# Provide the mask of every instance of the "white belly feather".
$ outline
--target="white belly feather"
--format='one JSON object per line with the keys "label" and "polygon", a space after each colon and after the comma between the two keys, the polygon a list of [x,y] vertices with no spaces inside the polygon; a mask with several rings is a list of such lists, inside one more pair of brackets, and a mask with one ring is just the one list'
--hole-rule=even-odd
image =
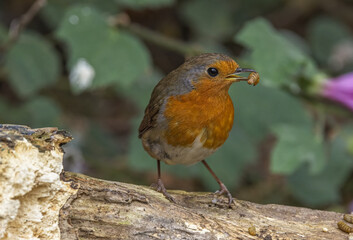
{"label": "white belly feather", "polygon": [[203,160],[209,156],[217,150],[218,149],[210,149],[203,147],[204,142],[200,141],[203,131],[194,141],[192,145],[193,146],[188,147],[174,146],[170,145],[166,142],[163,142],[162,145],[166,154],[167,158],[159,159],[161,160],[168,164],[172,165],[179,164],[187,165],[191,165]]}

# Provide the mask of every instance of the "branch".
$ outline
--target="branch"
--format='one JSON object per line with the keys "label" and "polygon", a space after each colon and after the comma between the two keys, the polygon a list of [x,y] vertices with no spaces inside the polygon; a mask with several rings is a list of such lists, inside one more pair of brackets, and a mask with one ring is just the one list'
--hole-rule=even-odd
{"label": "branch", "polygon": [[[263,205],[237,200],[234,209],[228,209],[226,198],[218,199],[211,193],[192,193],[181,191],[170,191],[178,204],[173,204],[168,201],[160,194],[148,187],[116,182],[112,182],[95,179],[79,174],[65,172],[62,177],[63,181],[68,181],[78,189],[78,193],[70,198],[67,205],[63,207],[60,213],[60,226],[63,239],[71,239],[76,235],[84,239],[114,239],[118,236],[122,239],[131,239],[136,237],[158,239],[259,239],[313,239],[347,239],[346,235],[337,229],[337,222],[342,219],[342,214],[294,207],[275,205]],[[249,233],[255,228],[254,237]]]}
{"label": "branch", "polygon": [[124,28],[144,40],[167,49],[177,52],[183,55],[190,56],[196,55],[202,53],[202,47],[194,44],[185,43],[183,42],[166,36],[135,23],[131,23],[129,17],[125,12],[120,14],[109,18],[108,21],[110,25]]}
{"label": "branch", "polygon": [[36,0],[31,6],[27,12],[23,14],[20,18],[16,19],[13,20],[10,25],[9,34],[8,40],[0,47],[3,50],[9,48],[12,44],[16,42],[22,31],[37,14],[45,5],[47,1],[48,0]]}
{"label": "branch", "polygon": [[71,139],[68,134],[55,128],[34,129],[13,125],[0,125],[0,155],[1,159],[0,170],[0,238],[11,239],[25,238],[30,239],[38,238],[43,239],[65,239],[226,239],[311,239],[347,239],[347,235],[337,228],[337,224],[342,218],[342,214],[332,212],[277,205],[262,205],[241,200],[237,200],[232,210],[228,208],[227,199],[210,193],[193,193],[181,191],[170,191],[178,204],[170,203],[163,195],[148,187],[102,180],[75,173],[63,172],[60,181],[59,176],[63,154],[60,146]]}

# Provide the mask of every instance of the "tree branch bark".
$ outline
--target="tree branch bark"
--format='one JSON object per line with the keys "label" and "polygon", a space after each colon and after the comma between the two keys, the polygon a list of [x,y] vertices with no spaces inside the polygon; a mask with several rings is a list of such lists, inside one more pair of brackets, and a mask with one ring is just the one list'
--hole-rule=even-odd
{"label": "tree branch bark", "polygon": [[[76,195],[70,197],[66,205],[60,211],[60,227],[63,239],[73,239],[77,237],[86,239],[230,239],[313,239],[347,239],[347,234],[342,233],[337,227],[337,222],[342,219],[342,214],[331,212],[271,204],[267,205],[262,205],[240,200],[236,200],[233,210],[228,208],[227,199],[223,197],[217,198],[213,193],[193,193],[181,191],[169,191],[175,198],[178,204],[172,204],[159,193],[148,187],[116,182],[105,181],[74,173],[64,172],[61,180],[70,182],[78,191]],[[250,235],[249,227],[255,227],[255,236]]]}
{"label": "tree branch bark", "polygon": [[[4,218],[1,214],[5,201],[17,198],[4,194],[4,186],[13,186],[12,180],[4,177],[9,170],[1,167],[5,165],[9,167],[7,158],[12,162],[18,161],[17,157],[8,158],[9,154],[32,156],[34,151],[40,153],[31,161],[41,161],[41,156],[58,156],[62,158],[62,152],[60,146],[69,140],[64,133],[52,128],[46,129],[27,129],[26,133],[17,131],[13,126],[11,132],[0,124],[0,150],[1,163],[0,168],[0,232],[4,233],[0,239],[16,239],[23,236],[21,231],[15,231],[12,227],[16,221],[26,224],[35,221],[35,227],[32,223],[32,236],[41,239],[179,239],[311,239],[347,239],[348,235],[337,228],[337,223],[342,219],[343,215],[339,213],[271,204],[267,205],[262,205],[241,200],[237,200],[232,209],[228,208],[227,199],[211,193],[193,193],[181,191],[169,191],[176,200],[177,204],[171,203],[160,194],[149,187],[117,182],[106,181],[89,177],[78,173],[62,172],[58,179],[63,187],[56,191],[36,191],[36,199],[46,199],[51,201],[31,201],[30,209],[41,209],[42,216],[50,208],[57,209],[56,214],[37,222],[29,217],[30,211],[26,214],[21,214],[21,209],[27,198],[31,197],[31,191],[43,185],[43,181],[50,190],[51,182],[44,179],[25,193],[17,194],[21,199],[18,213],[9,218],[5,225],[1,222]],[[45,232],[57,221],[60,235],[52,234],[51,238]],[[29,144],[33,145],[33,149],[27,145],[26,151],[19,151],[21,144]],[[44,161],[49,169],[54,165],[48,161]],[[34,178],[34,182],[38,182],[38,178]],[[58,192],[62,193],[59,198]]]}

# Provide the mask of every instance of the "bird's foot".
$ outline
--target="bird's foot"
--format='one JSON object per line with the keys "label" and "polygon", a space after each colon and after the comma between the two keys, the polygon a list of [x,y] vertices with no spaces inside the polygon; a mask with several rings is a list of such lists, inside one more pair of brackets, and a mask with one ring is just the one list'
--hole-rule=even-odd
{"label": "bird's foot", "polygon": [[228,199],[228,204],[230,208],[231,206],[231,205],[234,201],[234,200],[231,194],[227,188],[223,183],[220,183],[220,190],[216,191],[215,193],[219,195],[226,195]]}
{"label": "bird's foot", "polygon": [[169,194],[164,186],[164,185],[161,179],[158,179],[157,182],[157,184],[152,184],[152,187],[154,187],[156,191],[160,192],[161,193],[171,202],[176,203],[175,199]]}

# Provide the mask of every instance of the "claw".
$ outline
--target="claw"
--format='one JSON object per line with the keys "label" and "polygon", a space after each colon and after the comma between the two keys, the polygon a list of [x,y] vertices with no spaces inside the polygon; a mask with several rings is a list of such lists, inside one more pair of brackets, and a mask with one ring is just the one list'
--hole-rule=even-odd
{"label": "claw", "polygon": [[228,204],[230,208],[231,206],[231,205],[234,201],[234,200],[231,194],[227,188],[223,183],[220,183],[220,190],[217,190],[215,193],[219,195],[226,195],[228,198]]}
{"label": "claw", "polygon": [[158,179],[156,184],[152,184],[151,186],[155,188],[155,190],[161,193],[171,202],[176,203],[175,199],[169,194],[164,186],[164,185],[161,179]]}

